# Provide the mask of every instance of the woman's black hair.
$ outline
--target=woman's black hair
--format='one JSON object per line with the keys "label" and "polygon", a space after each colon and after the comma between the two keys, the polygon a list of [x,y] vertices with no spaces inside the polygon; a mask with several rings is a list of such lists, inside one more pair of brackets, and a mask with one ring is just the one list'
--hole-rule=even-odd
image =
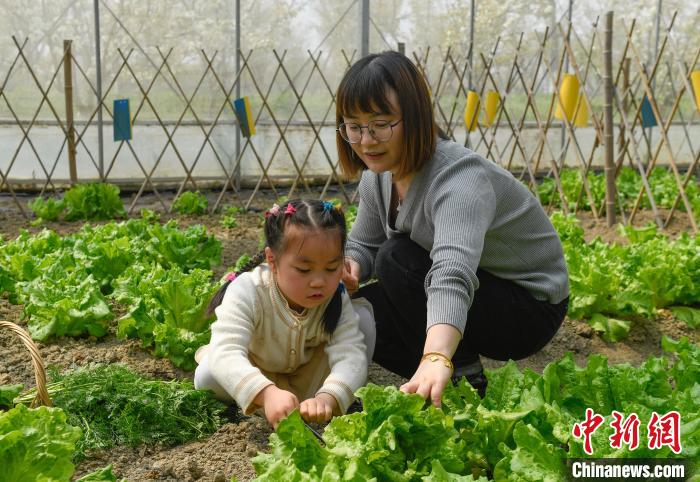
{"label": "woman's black hair", "polygon": [[[271,211],[267,211],[264,226],[265,244],[274,252],[279,254],[284,252],[288,241],[284,234],[288,226],[298,226],[302,228],[314,230],[337,230],[340,236],[341,251],[343,255],[347,235],[345,219],[342,210],[327,202],[312,200],[289,200],[279,206],[274,215]],[[324,331],[330,334],[334,332],[339,321],[342,309],[342,294],[344,287],[341,283],[326,308],[323,318]],[[233,280],[227,280],[214,295],[207,308],[207,316],[211,316],[223,300],[226,290]],[[236,276],[253,269],[266,260],[264,250],[255,255],[240,270],[235,272]]]}
{"label": "woman's black hair", "polygon": [[[389,95],[390,91],[395,92],[403,124],[403,150],[398,167],[397,178],[402,178],[421,169],[424,164],[432,157],[436,149],[438,138],[447,139],[446,135],[436,123],[430,89],[420,69],[406,56],[393,50],[365,56],[354,63],[345,73],[336,92],[336,125],[340,126],[347,115],[351,117],[363,112],[388,115],[398,113],[393,111]],[[355,153],[353,147],[343,139],[339,131],[335,134],[340,165],[345,176],[352,179],[367,167]]]}

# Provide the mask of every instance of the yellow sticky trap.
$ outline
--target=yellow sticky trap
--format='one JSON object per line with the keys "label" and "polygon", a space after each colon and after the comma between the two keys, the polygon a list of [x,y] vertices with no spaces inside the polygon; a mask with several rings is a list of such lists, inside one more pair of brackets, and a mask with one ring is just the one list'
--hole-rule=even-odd
{"label": "yellow sticky trap", "polygon": [[496,116],[500,100],[500,96],[498,92],[494,91],[490,91],[486,93],[485,108],[485,125],[488,127],[492,126],[495,121]]}
{"label": "yellow sticky trap", "polygon": [[477,126],[478,120],[478,112],[480,103],[479,96],[476,92],[472,91],[468,91],[467,100],[464,112],[464,120],[466,129],[470,132],[475,131]]}
{"label": "yellow sticky trap", "polygon": [[691,80],[694,92],[696,105],[699,112],[700,110],[700,70],[696,70],[691,73]]}
{"label": "yellow sticky trap", "polygon": [[579,102],[578,111],[576,112],[576,116],[574,122],[574,127],[584,127],[588,125],[588,118],[589,116],[587,104],[584,94],[579,97]]}
{"label": "yellow sticky trap", "polygon": [[246,115],[247,123],[250,134],[250,137],[256,133],[256,129],[250,104],[248,96],[245,96],[244,99]]}
{"label": "yellow sticky trap", "polygon": [[555,118],[562,120],[565,118],[571,122],[573,118],[577,100],[579,96],[579,82],[577,77],[572,74],[565,74],[564,78],[561,85],[559,93],[559,100],[557,104],[557,108],[555,114]]}

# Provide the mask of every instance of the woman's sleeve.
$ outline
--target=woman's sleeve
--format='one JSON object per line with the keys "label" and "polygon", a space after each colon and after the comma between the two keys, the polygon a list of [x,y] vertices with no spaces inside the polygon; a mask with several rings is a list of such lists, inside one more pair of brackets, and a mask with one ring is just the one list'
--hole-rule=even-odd
{"label": "woman's sleeve", "polygon": [[342,296],[342,307],[341,318],[325,349],[329,360],[330,372],[324,383],[317,393],[326,393],[332,395],[338,403],[340,414],[344,414],[353,400],[354,392],[366,383],[368,367],[364,337],[359,328],[359,317],[352,306],[349,296],[345,292]]}
{"label": "woman's sleeve", "polygon": [[386,232],[380,216],[380,204],[378,200],[378,193],[379,187],[375,177],[364,172],[358,187],[360,198],[356,218],[347,240],[345,254],[359,263],[361,269],[360,282],[365,281],[374,274],[374,263],[378,249],[386,239]]}
{"label": "woman's sleeve", "polygon": [[485,237],[495,215],[496,203],[495,193],[488,178],[478,167],[470,166],[468,162],[457,162],[440,173],[433,182],[428,194],[429,210],[434,226],[434,242],[430,254],[433,264],[426,277],[425,284],[427,299],[427,328],[436,324],[451,324],[463,334],[467,320],[467,314],[473,300],[478,283],[476,272],[479,265],[484,245]]}
{"label": "woman's sleeve", "polygon": [[245,414],[250,414],[258,407],[253,404],[253,400],[260,391],[273,382],[263,375],[259,369],[252,365],[248,357],[248,349],[255,325],[255,315],[261,313],[256,308],[256,288],[252,280],[247,276],[241,276],[229,285],[221,305],[216,310],[217,319],[211,326],[212,333],[209,356],[210,369],[214,378],[238,404]]}

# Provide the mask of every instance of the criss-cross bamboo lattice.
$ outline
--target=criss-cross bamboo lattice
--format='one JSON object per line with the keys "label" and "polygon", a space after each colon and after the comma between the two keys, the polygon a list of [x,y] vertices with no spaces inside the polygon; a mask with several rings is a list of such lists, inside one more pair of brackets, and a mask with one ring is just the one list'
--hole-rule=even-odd
{"label": "criss-cross bamboo lattice", "polygon": [[[13,127],[20,141],[0,154],[0,192],[7,191],[23,214],[27,215],[14,187],[24,180],[11,177],[21,153],[36,162],[40,175],[33,180],[41,195],[58,184],[57,169],[66,159],[67,145],[108,183],[124,181],[115,177],[116,167],[129,161],[138,169],[129,179],[138,186],[128,208],[130,213],[145,192],[151,191],[165,211],[173,208],[162,192],[165,182],[176,187],[175,199],[185,191],[218,186],[212,210],[223,204],[226,193],[238,191],[242,166],[258,172],[246,178],[252,189],[244,201],[247,208],[265,187],[277,196],[310,195],[329,195],[331,186],[346,201],[354,201],[356,194],[342,179],[333,142],[335,90],[339,76],[357,58],[354,52],[340,51],[340,55],[308,51],[291,62],[287,51],[241,51],[241,70],[232,74],[216,53],[201,52],[196,62],[190,59],[187,74],[196,80],[187,86],[176,67],[175,50],[156,48],[157,57],[149,58],[151,70],[140,68],[142,52],[118,49],[118,62],[105,83],[101,98],[79,122],[64,118],[58,107],[65,98],[59,79],[66,62],[56,63],[43,83],[27,56],[28,42],[12,38],[17,52],[0,85],[0,121]],[[556,191],[549,204],[557,203],[565,212],[578,212],[585,203],[597,220],[605,208],[604,199],[596,199],[588,174],[601,163],[604,141],[603,111],[598,100],[603,97],[601,38],[596,21],[586,43],[570,23],[540,33],[521,34],[516,45],[505,47],[499,38],[488,52],[464,52],[450,47],[438,55],[428,48],[409,54],[429,82],[437,120],[445,133],[513,172],[539,197],[538,188],[543,176],[553,178]],[[662,230],[681,209],[697,233],[693,201],[687,195],[688,186],[698,181],[696,172],[700,154],[697,137],[699,107],[695,105],[691,74],[698,69],[699,45],[689,53],[681,51],[673,29],[675,14],[665,29],[657,55],[647,63],[640,53],[634,22],[617,30],[618,45],[613,72],[613,103],[616,132],[615,168],[618,175],[626,164],[638,173],[641,186],[632,205],[624,206],[618,198],[618,210],[624,223],[632,223],[645,201],[659,226]],[[159,129],[159,140],[145,152],[132,141],[118,141],[100,169],[89,133],[94,131],[99,106],[109,119],[114,117],[109,100],[124,94],[127,90],[133,106],[131,118],[136,138],[142,125]],[[232,139],[237,129],[232,103],[239,82],[254,107],[253,118],[264,137],[243,138],[238,154],[222,149],[214,133],[223,130]],[[672,173],[677,193],[671,206],[661,210],[654,195],[652,171],[661,164]],[[465,106],[471,91],[482,99],[493,91],[499,96],[493,119],[484,123],[472,112],[472,126],[465,126]],[[9,80],[23,73],[24,88],[33,88],[39,101],[28,117],[18,113]],[[566,103],[560,88],[565,75],[574,76],[581,88],[572,116],[556,114]],[[36,125],[48,123],[59,130],[55,156],[37,147]],[[98,91],[80,60],[67,51],[65,57],[77,74],[77,81],[95,97]],[[566,167],[580,172],[580,192],[566,194],[560,175]],[[157,87],[167,83],[178,107],[158,101]],[[646,98],[657,126],[645,129],[642,99]],[[206,160],[220,172],[215,176],[198,176],[195,171]],[[200,133],[195,145],[183,146],[183,130],[193,128]],[[303,146],[294,145],[292,131],[303,129],[307,135]],[[196,100],[205,92],[212,100],[205,114]],[[158,178],[156,171],[165,165],[181,174]],[[682,130],[682,142],[672,142],[669,135],[671,127]],[[581,110],[590,118],[584,127],[576,121]],[[100,177],[82,172],[81,179]],[[191,74],[197,61],[201,67],[198,73]],[[319,177],[319,163],[326,171]],[[285,176],[271,174],[282,169]],[[501,54],[508,47],[511,54]]]}

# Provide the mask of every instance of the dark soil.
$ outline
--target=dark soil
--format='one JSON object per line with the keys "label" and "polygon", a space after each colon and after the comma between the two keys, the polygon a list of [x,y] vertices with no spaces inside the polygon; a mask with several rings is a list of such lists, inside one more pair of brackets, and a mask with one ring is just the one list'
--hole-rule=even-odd
{"label": "dark soil", "polygon": [[[176,480],[229,481],[233,475],[242,481],[255,477],[250,458],[265,448],[271,430],[264,419],[253,415],[236,424],[228,423],[207,439],[175,447],[145,446],[135,448],[121,447],[93,453],[77,465],[76,478],[108,464],[113,464],[115,473],[132,481],[155,480]],[[539,372],[550,362],[571,351],[579,364],[584,364],[591,353],[604,354],[612,364],[621,363],[640,364],[650,356],[661,354],[660,340],[664,334],[676,338],[687,335],[695,344],[700,341],[699,330],[691,330],[685,323],[674,318],[670,312],[662,309],[654,320],[635,320],[628,339],[614,344],[606,343],[584,322],[567,318],[553,340],[537,354],[518,362],[521,368],[528,367]],[[80,366],[90,362],[123,363],[148,376],[163,379],[192,379],[193,373],[177,369],[167,360],[155,358],[136,341],[117,340],[113,333],[99,340],[92,338],[59,338],[38,346],[45,363],[65,368]],[[215,269],[215,275],[220,276],[244,253],[254,253],[259,248],[260,213],[272,200],[271,195],[261,194],[253,205],[258,211],[238,215],[238,226],[234,229],[223,228],[220,224],[221,214],[192,217],[178,216],[182,225],[198,223],[207,225],[224,246],[222,265]],[[23,383],[28,387],[34,386],[33,371],[28,352],[14,335],[0,330],[0,384]],[[36,233],[45,226],[65,235],[80,229],[81,223],[49,223],[41,227],[33,227],[22,216],[9,196],[0,197],[0,233],[6,240],[15,237],[22,228]],[[588,239],[598,236],[609,242],[622,240],[618,231],[584,213],[580,216]],[[403,379],[373,364],[368,379],[377,384],[401,384]],[[21,306],[10,305],[5,299],[0,299],[0,318],[24,325]],[[667,229],[673,235],[692,230],[690,223],[680,212]],[[138,206],[163,211],[153,197],[145,196]],[[649,212],[640,212],[634,225],[642,225],[653,219]],[[484,365],[489,368],[501,366],[503,362],[484,359]],[[162,221],[169,219],[174,215],[162,213]],[[230,200],[240,205],[245,198]],[[26,203],[29,197],[20,201]]]}

